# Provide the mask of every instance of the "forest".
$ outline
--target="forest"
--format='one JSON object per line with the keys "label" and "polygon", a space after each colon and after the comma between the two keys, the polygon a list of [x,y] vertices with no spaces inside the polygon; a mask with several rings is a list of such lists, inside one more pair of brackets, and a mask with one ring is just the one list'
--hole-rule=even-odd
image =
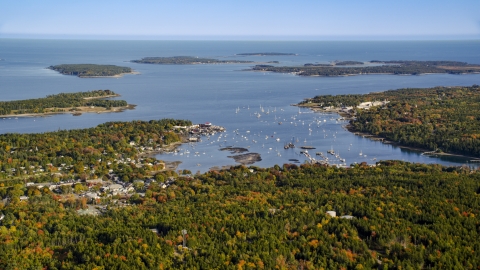
{"label": "forest", "polygon": [[366,66],[344,67],[342,65],[358,65],[364,63],[355,61],[343,61],[332,65],[326,64],[315,64],[309,63],[302,66],[286,66],[280,67],[269,65],[256,65],[251,69],[255,71],[267,71],[283,73],[295,73],[301,76],[345,76],[349,75],[382,74],[407,75],[416,75],[428,73],[444,73],[453,74],[476,73],[480,73],[480,65],[469,64],[464,62],[446,61],[382,61],[374,60],[369,63],[379,64],[376,66]]}
{"label": "forest", "polygon": [[[460,154],[480,158],[480,88],[477,84],[469,87],[443,87],[403,89],[359,95],[318,96],[304,101],[299,105],[326,107],[324,106],[345,107],[354,107],[351,113],[355,117],[350,123],[351,130],[365,132],[382,137],[402,145],[426,149],[434,151]],[[378,101],[385,101],[390,101],[383,106],[374,106],[367,109],[360,109],[356,108],[361,102]]]}
{"label": "forest", "polygon": [[338,66],[353,65],[361,65],[365,64],[363,62],[355,61],[336,61],[334,64]]}
{"label": "forest", "polygon": [[73,75],[86,78],[91,77],[99,77],[112,76],[119,75],[127,73],[132,73],[132,69],[129,67],[124,67],[113,65],[108,65],[86,64],[63,64],[59,65],[49,66],[48,68],[59,72],[65,75]]}
{"label": "forest", "polygon": [[[0,206],[3,217],[0,223],[0,269],[302,269],[478,269],[480,265],[480,174],[467,168],[408,163],[400,161],[383,161],[374,166],[358,164],[348,168],[339,168],[320,165],[287,165],[264,168],[239,166],[228,169],[189,176],[179,176],[173,185],[165,189],[155,184],[150,185],[144,197],[130,197],[131,206],[125,207],[108,206],[101,216],[80,216],[75,210],[86,207],[84,199],[61,199],[46,188],[36,192],[26,201],[16,201]],[[28,192],[21,184],[9,188],[9,195],[16,196]],[[326,211],[336,211],[331,215]]]}
{"label": "forest", "polygon": [[9,101],[0,101],[0,115],[10,115],[33,114],[64,112],[68,109],[71,109],[76,107],[93,106],[109,109],[113,107],[123,107],[128,105],[125,100],[106,100],[101,98],[120,96],[111,90],[93,90],[93,91],[70,93],[62,93],[53,95],[49,95],[44,98]]}
{"label": "forest", "polygon": [[25,182],[56,182],[67,179],[89,179],[104,178],[110,172],[116,173],[123,181],[128,182],[134,179],[143,179],[150,176],[150,173],[164,168],[155,158],[145,157],[140,160],[140,156],[147,149],[154,150],[165,145],[182,141],[186,131],[173,128],[177,126],[191,126],[192,122],[185,120],[161,119],[161,120],[122,122],[108,122],[92,128],[67,130],[60,130],[52,132],[25,134],[10,133],[0,134],[0,195],[4,197],[6,190],[1,188]]}
{"label": "forest", "polygon": [[174,56],[172,57],[146,57],[139,60],[132,60],[131,62],[137,63],[152,64],[171,64],[180,65],[201,64],[219,64],[242,63],[253,63],[253,61],[233,60],[221,60],[209,58],[203,58],[188,56]]}

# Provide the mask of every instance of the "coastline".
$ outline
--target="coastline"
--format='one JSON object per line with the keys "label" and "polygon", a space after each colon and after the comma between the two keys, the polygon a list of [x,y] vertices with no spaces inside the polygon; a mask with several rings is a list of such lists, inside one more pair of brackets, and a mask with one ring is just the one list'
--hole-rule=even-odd
{"label": "coastline", "polygon": [[480,72],[467,72],[455,74],[452,74],[444,72],[433,72],[435,73],[430,72],[426,73],[410,74],[406,74],[384,73],[354,73],[338,75],[308,75],[301,71],[284,72],[267,70],[246,69],[245,71],[264,72],[280,73],[287,74],[292,74],[297,76],[308,77],[320,77],[324,78],[333,77],[346,77],[353,76],[374,75],[385,75],[406,76],[418,76],[427,75],[442,74],[459,75],[480,74]]}
{"label": "coastline", "polygon": [[[18,114],[0,115],[1,118],[6,119],[4,118],[21,117],[46,117],[58,114],[71,114],[76,116],[85,113],[109,113],[122,112],[126,110],[132,110],[137,106],[133,104],[128,104],[127,106],[117,107],[113,107],[109,110],[103,107],[93,107],[95,108],[87,107],[75,107],[81,110],[72,111],[68,111],[74,107],[62,108],[64,111],[50,112],[40,113]],[[100,97],[103,98],[105,97]]]}
{"label": "coastline", "polygon": [[83,98],[84,100],[99,99],[108,98],[115,97],[119,97],[122,95],[118,94],[115,94],[111,95],[107,95],[99,97],[87,97]]}
{"label": "coastline", "polygon": [[[82,78],[120,78],[124,76],[125,75],[131,74],[134,75],[138,75],[142,73],[135,71],[131,71],[133,72],[123,73],[119,74],[110,76],[82,76],[78,75],[77,77]],[[66,74],[61,74],[64,75],[68,75]]]}
{"label": "coastline", "polygon": [[[379,141],[385,144],[389,144],[401,148],[418,152],[421,152],[421,154],[428,153],[432,156],[446,156],[459,157],[469,159],[476,162],[480,161],[479,157],[470,156],[466,155],[444,152],[438,152],[432,153],[431,150],[423,148],[408,146],[392,141],[391,141],[384,137],[372,134],[365,132],[361,132],[353,129],[353,128],[350,124],[346,124],[348,125],[344,126],[346,130],[355,135],[370,139],[370,140]],[[308,105],[295,104],[294,106],[308,108],[315,112],[335,113],[342,117],[346,120],[351,120],[354,118],[351,114],[341,111],[341,109],[336,107],[332,108],[324,109],[314,104]]]}

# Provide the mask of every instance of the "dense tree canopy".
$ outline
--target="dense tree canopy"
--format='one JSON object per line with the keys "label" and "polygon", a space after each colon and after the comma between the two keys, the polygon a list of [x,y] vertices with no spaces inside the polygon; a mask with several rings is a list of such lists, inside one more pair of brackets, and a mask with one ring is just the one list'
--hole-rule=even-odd
{"label": "dense tree canopy", "polygon": [[307,99],[300,105],[315,106],[352,106],[357,107],[361,102],[374,101],[390,101],[385,106],[373,106],[368,109],[362,109],[354,108],[355,119],[350,122],[353,130],[374,134],[404,145],[428,149],[434,151],[438,149],[442,151],[480,157],[480,88],[477,84],[470,87],[439,87],[423,89],[403,89],[359,95],[318,96],[311,99]]}
{"label": "dense tree canopy", "polygon": [[[314,165],[287,165],[264,169],[240,166],[222,171],[213,171],[193,177],[181,177],[166,190],[152,184],[147,191],[145,198],[130,198],[137,205],[123,208],[112,208],[99,217],[80,216],[72,210],[80,206],[72,202],[62,201],[47,193],[39,193],[26,202],[12,203],[0,209],[5,216],[0,225],[0,268],[95,269],[345,269],[417,269],[425,268],[444,269],[477,269],[480,265],[480,173],[459,168],[389,161],[373,166],[357,165],[347,169]],[[183,243],[182,230],[187,230],[186,248],[180,247]],[[331,217],[326,211],[336,211],[337,217]],[[158,234],[149,230],[156,229]]]}
{"label": "dense tree canopy", "polygon": [[51,66],[48,68],[54,70],[66,75],[74,75],[80,77],[92,77],[109,76],[113,76],[132,72],[132,69],[129,67],[124,67],[112,65],[83,64],[63,64]]}
{"label": "dense tree canopy", "polygon": [[64,112],[66,108],[72,108],[86,106],[91,106],[107,108],[116,107],[123,107],[128,105],[125,100],[110,100],[100,99],[105,97],[120,96],[111,90],[93,90],[93,91],[70,93],[62,93],[54,95],[49,95],[44,98],[22,100],[6,101],[0,101],[0,115],[9,115],[14,114],[18,115],[25,114],[31,114],[51,112]]}
{"label": "dense tree canopy", "polygon": [[[302,76],[343,76],[350,75],[375,74],[415,75],[429,73],[447,73],[451,74],[474,73],[480,72],[480,65],[467,64],[463,62],[447,61],[371,61],[372,63],[379,64],[374,66],[357,66],[363,63],[362,62],[352,61],[343,61],[336,64],[337,65],[319,64],[313,64],[309,63],[302,66],[283,66],[261,65],[257,65],[252,68],[252,70],[263,71],[268,71],[284,73],[296,73]],[[344,67],[344,65],[357,65],[353,67]]]}

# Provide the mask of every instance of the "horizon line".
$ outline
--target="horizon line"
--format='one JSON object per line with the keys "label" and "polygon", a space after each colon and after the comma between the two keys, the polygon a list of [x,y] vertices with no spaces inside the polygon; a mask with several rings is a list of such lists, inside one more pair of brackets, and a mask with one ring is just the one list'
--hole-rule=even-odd
{"label": "horizon line", "polygon": [[328,35],[323,36],[317,35],[228,35],[88,35],[66,34],[4,34],[0,33],[0,39],[24,39],[79,40],[104,40],[159,41],[455,41],[480,40],[480,36],[474,35],[334,35],[336,36]]}

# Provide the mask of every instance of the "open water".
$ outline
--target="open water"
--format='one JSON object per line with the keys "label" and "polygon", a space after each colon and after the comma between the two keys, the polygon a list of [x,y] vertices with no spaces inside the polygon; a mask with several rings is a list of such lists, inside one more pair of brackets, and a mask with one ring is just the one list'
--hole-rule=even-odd
{"label": "open water", "polygon": [[[44,97],[50,94],[107,89],[117,92],[129,103],[137,105],[136,109],[120,113],[102,114],[84,114],[78,117],[67,115],[58,115],[50,117],[0,119],[0,133],[31,133],[90,127],[108,121],[148,120],[166,118],[190,119],[195,123],[209,122],[226,127],[227,133],[203,138],[202,142],[183,145],[176,154],[158,155],[159,159],[182,162],[179,168],[203,172],[214,166],[235,165],[230,153],[218,150],[225,146],[243,147],[261,155],[262,160],[253,165],[264,167],[289,163],[295,158],[302,164],[307,158],[300,153],[300,146],[306,145],[316,147],[309,153],[322,152],[333,149],[348,164],[363,162],[373,163],[378,160],[395,159],[416,162],[474,166],[466,159],[450,157],[436,158],[356,136],[343,129],[345,122],[337,120],[338,115],[314,113],[291,105],[313,96],[329,94],[355,94],[411,87],[421,87],[471,85],[480,83],[480,74],[466,75],[453,75],[441,74],[413,76],[374,75],[326,78],[320,77],[300,77],[295,75],[244,71],[251,64],[203,65],[159,65],[137,64],[128,61],[149,56],[191,56],[260,61],[280,61],[280,65],[302,65],[306,63],[324,63],[335,60],[449,60],[480,64],[480,41],[325,42],[183,41],[105,41],[0,39],[0,100],[14,100]],[[73,63],[113,64],[132,67],[139,75],[127,75],[121,78],[82,78],[62,75],[45,68],[51,65]],[[269,52],[296,53],[296,56],[237,56],[236,53]],[[284,143],[295,142],[296,148],[283,150]],[[343,163],[333,156],[328,155],[331,163]]]}

